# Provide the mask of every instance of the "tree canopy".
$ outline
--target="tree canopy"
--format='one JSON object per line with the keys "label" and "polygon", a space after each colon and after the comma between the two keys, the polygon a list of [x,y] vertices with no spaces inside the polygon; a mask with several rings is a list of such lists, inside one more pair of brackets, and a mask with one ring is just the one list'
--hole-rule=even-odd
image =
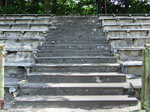
{"label": "tree canopy", "polygon": [[[6,0],[0,0],[0,13],[3,14],[5,13],[10,14],[47,14],[66,15],[79,15],[77,14],[84,15],[95,15],[96,13],[96,0]],[[116,14],[123,13],[121,14],[128,13],[149,13],[150,11],[150,5],[148,1],[146,0],[105,0],[106,2],[107,9],[107,13],[118,13]],[[97,0],[98,1],[100,2],[100,11],[102,15],[105,11],[104,8],[104,0]]]}

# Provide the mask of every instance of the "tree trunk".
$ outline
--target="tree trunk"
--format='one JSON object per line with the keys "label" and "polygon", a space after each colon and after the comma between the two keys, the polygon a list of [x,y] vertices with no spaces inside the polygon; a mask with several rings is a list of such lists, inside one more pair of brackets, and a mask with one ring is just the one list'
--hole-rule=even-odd
{"label": "tree trunk", "polygon": [[101,7],[100,0],[96,0],[97,8],[97,14],[100,14],[101,12]]}
{"label": "tree trunk", "polygon": [[50,10],[50,2],[52,1],[48,0],[44,0],[44,10],[45,14],[50,14],[51,13]]}
{"label": "tree trunk", "polygon": [[4,6],[4,0],[0,0],[0,6]]}
{"label": "tree trunk", "polygon": [[107,7],[106,0],[104,0],[104,9],[106,15],[107,13]]}

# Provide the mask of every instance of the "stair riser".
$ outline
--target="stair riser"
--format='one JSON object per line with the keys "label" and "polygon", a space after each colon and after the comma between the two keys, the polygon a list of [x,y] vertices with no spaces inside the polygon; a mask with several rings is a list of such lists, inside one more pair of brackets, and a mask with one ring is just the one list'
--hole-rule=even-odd
{"label": "stair riser", "polygon": [[126,77],[124,76],[62,76],[58,75],[54,76],[42,75],[38,75],[34,76],[36,75],[30,76],[31,75],[27,76],[27,78],[28,82],[39,83],[102,83],[100,82],[106,83],[104,82],[111,83],[124,82],[126,81]]}
{"label": "stair riser", "polygon": [[40,66],[36,66],[38,67],[33,67],[31,73],[32,71],[37,72],[119,72],[120,70],[118,66],[103,66],[105,67],[101,66],[103,67],[99,66],[87,66],[89,67],[85,66],[80,67],[82,66],[63,66],[65,67],[61,66],[63,67],[60,66],[56,67],[52,66],[54,67]]}
{"label": "stair riser", "polygon": [[76,41],[74,40],[70,41],[66,41],[65,39],[63,40],[59,41],[61,40],[47,40],[45,44],[43,45],[57,44],[108,44],[108,41],[101,41],[97,40],[93,41],[95,40],[81,41]]}
{"label": "stair riser", "polygon": [[68,35],[65,31],[64,35],[63,32],[59,31],[55,32],[57,31],[53,32],[55,31],[52,32],[49,32],[49,34],[46,38],[46,40],[50,41],[53,40],[58,40],[56,41],[60,40],[64,40],[64,41],[68,40],[79,41],[79,40],[84,41],[89,41],[87,40],[94,41],[94,40],[103,41],[103,40],[106,41],[107,40],[104,34],[105,33],[100,33],[89,35],[89,33],[88,35],[86,31],[85,34],[80,35],[76,34],[73,35],[71,34],[75,32],[73,32],[71,33],[70,31]]}
{"label": "stair riser", "polygon": [[58,56],[111,56],[113,55],[109,52],[105,52],[93,51],[48,51],[50,52],[45,51],[42,53],[43,52],[39,53],[38,54],[39,57],[43,57],[46,56],[44,57]]}
{"label": "stair riser", "polygon": [[119,107],[126,105],[126,106],[129,105],[136,105],[137,103],[137,101],[32,101],[34,102],[30,101],[19,101],[15,102],[14,108],[15,107],[20,108],[30,107],[37,108],[41,107],[39,108],[73,108],[88,109],[105,109],[109,108],[110,110],[110,108]]}
{"label": "stair riser", "polygon": [[117,61],[117,59],[115,58],[95,58],[91,59],[93,58],[88,59],[80,58],[81,59],[70,58],[66,59],[68,58],[62,59],[64,58],[59,59],[61,58],[57,59],[59,58],[55,58],[53,59],[37,59],[36,62],[39,63],[116,63]]}
{"label": "stair riser", "polygon": [[44,47],[43,45],[40,49],[40,51],[44,51],[57,50],[91,50],[106,51],[110,51],[111,49],[112,48],[108,45],[104,46],[106,45],[93,45],[95,46],[91,45],[93,46],[89,45],[71,45],[57,46],[53,45],[55,46],[50,46]]}
{"label": "stair riser", "polygon": [[53,88],[21,88],[21,91],[23,95],[67,95],[65,94],[70,95],[122,95],[123,93],[123,88],[103,88],[91,87],[93,88],[85,87],[66,87],[64,88],[57,87]]}

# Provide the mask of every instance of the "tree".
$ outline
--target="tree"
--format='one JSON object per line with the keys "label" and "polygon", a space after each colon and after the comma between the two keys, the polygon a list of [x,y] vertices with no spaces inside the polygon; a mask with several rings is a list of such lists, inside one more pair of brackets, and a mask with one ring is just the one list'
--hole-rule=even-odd
{"label": "tree", "polygon": [[51,13],[50,8],[50,6],[52,2],[52,0],[44,0],[44,10],[45,14],[50,14]]}
{"label": "tree", "polygon": [[0,0],[0,6],[4,6],[4,0]]}

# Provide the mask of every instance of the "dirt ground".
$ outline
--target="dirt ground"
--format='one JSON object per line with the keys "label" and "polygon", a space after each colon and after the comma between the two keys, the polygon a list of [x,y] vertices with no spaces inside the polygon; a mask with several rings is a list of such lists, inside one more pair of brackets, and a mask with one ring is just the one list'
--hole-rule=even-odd
{"label": "dirt ground", "polygon": [[18,109],[9,109],[4,111],[7,112],[146,112],[142,110],[140,110],[140,102],[139,104],[135,106],[123,107],[108,109],[101,109],[91,110],[77,109],[63,108],[32,108]]}

